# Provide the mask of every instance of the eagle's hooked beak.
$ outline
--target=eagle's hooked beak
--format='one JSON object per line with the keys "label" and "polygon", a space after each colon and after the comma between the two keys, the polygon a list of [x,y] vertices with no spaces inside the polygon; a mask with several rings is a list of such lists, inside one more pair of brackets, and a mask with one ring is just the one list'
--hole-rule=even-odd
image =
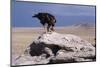
{"label": "eagle's hooked beak", "polygon": [[33,19],[35,17],[37,17],[36,13],[33,17],[32,15]]}
{"label": "eagle's hooked beak", "polygon": [[31,17],[35,17],[37,16],[33,16]]}

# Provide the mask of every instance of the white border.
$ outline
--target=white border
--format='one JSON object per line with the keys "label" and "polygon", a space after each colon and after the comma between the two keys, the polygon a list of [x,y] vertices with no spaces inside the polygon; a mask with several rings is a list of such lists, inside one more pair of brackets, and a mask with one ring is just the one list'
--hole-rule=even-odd
{"label": "white border", "polygon": [[66,3],[75,4],[79,4],[92,5],[96,5],[96,1],[94,0],[16,0],[19,1],[33,1],[46,2],[50,2],[54,3],[52,2],[57,3]]}
{"label": "white border", "polygon": [[[10,67],[10,0],[0,0],[0,67]],[[41,67],[58,67],[56,66],[61,67],[81,67],[79,66],[84,67],[88,67],[86,66],[93,67],[98,67],[100,64],[100,40],[99,42],[100,38],[100,29],[99,31],[100,27],[100,0],[96,0],[98,1],[96,2],[93,0],[84,0],[84,3],[82,2],[83,0],[60,0],[62,1],[58,0],[48,0],[49,1],[47,2],[53,1],[54,2],[55,1],[57,3],[67,3],[69,2],[67,1],[71,1],[69,3],[73,4],[81,4],[92,5],[96,5],[97,7],[97,61],[95,62],[91,62],[79,63],[75,63],[61,64],[46,65],[39,65]],[[33,1],[38,1],[45,2],[43,0],[35,0]],[[26,66],[29,67],[33,67],[31,66]],[[48,1],[46,0],[44,0],[46,1]],[[24,67],[26,67],[25,65]],[[38,67],[38,64],[37,66]]]}
{"label": "white border", "polygon": [[9,64],[10,62],[9,58],[10,60],[10,0],[0,0],[0,67],[7,67],[11,65]]}

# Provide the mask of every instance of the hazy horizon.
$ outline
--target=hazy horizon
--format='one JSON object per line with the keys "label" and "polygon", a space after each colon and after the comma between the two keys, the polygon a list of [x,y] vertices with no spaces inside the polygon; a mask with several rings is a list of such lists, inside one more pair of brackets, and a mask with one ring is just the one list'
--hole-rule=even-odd
{"label": "hazy horizon", "polygon": [[76,24],[85,23],[91,24],[95,24],[95,19],[96,21],[95,16],[95,6],[90,6],[74,5],[67,4],[65,5],[61,4],[45,3],[29,2],[17,2],[13,0],[12,1],[12,10],[11,10],[12,12],[11,17],[12,15],[11,19],[12,23],[11,21],[12,27],[40,27],[42,26],[39,21],[38,19],[34,18],[32,18],[32,14],[33,15],[40,12],[46,12],[50,13],[55,16],[55,17],[57,21],[56,26],[59,27],[57,26],[63,27],[64,25],[64,27]]}

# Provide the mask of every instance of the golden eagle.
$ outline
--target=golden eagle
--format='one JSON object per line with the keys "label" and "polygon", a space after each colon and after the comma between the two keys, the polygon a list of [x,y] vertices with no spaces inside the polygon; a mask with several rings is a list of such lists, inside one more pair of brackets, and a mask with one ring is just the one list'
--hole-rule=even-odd
{"label": "golden eagle", "polygon": [[45,27],[47,23],[47,32],[54,31],[54,28],[56,21],[55,17],[49,13],[37,13],[39,14],[35,14],[35,15],[31,17],[35,18],[35,17],[39,19],[41,24],[42,24],[44,28],[45,28]]}

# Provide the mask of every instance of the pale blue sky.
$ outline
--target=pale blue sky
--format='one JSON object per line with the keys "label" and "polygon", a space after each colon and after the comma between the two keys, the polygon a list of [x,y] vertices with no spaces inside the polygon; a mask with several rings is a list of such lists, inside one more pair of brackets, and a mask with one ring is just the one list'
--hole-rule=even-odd
{"label": "pale blue sky", "polygon": [[51,3],[53,4],[48,3],[44,3],[30,2],[17,2],[13,0],[12,3],[12,26],[15,27],[38,27],[42,25],[40,24],[38,19],[34,18],[32,18],[32,14],[33,15],[39,12],[46,12],[50,13],[55,16],[55,17],[57,21],[56,26],[67,26],[76,24],[81,23],[90,23],[94,24],[95,22],[95,6],[89,6],[77,5],[73,5],[65,4],[67,5],[63,4],[55,4]]}

